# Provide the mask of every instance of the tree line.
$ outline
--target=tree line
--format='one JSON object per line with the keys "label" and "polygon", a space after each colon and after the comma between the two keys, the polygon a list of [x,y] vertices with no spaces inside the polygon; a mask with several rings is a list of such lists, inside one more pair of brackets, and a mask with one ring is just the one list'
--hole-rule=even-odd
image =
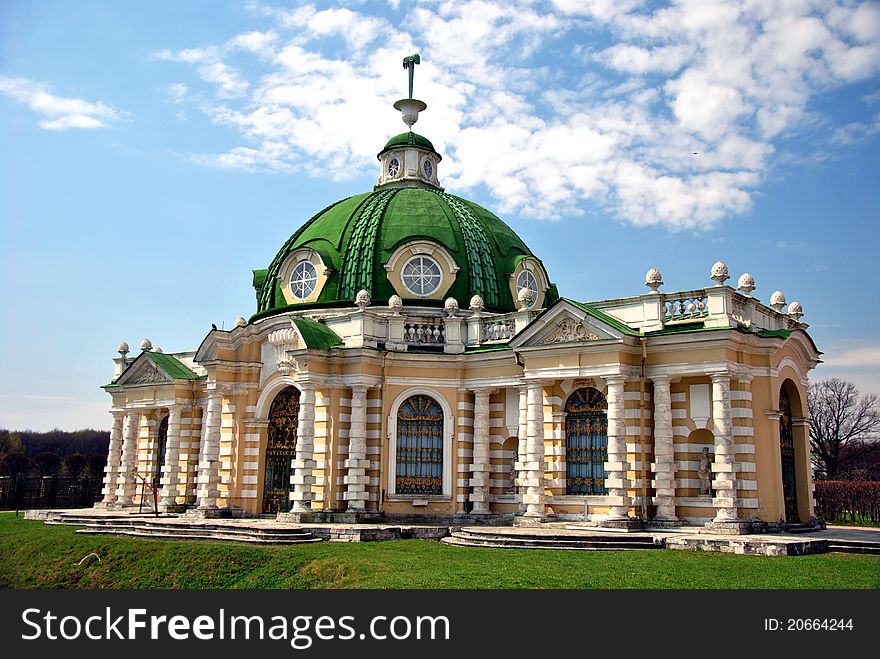
{"label": "tree line", "polygon": [[74,431],[53,430],[46,432],[38,432],[29,430],[15,431],[0,428],[0,476],[65,476],[79,478],[88,476],[98,478],[102,477],[106,463],[109,443],[109,432],[90,429]]}

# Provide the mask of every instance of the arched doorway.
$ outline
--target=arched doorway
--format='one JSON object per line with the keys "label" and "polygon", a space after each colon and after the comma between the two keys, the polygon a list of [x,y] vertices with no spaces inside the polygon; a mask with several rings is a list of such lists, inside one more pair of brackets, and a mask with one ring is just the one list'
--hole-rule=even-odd
{"label": "arched doorway", "polygon": [[277,394],[270,407],[268,429],[268,437],[264,463],[263,496],[262,512],[268,514],[289,511],[289,502],[291,463],[295,454],[297,434],[300,392],[290,385]]}
{"label": "arched doorway", "polygon": [[401,404],[397,414],[396,454],[395,469],[395,494],[441,495],[443,492],[443,459],[444,417],[442,408],[436,400],[426,395],[416,395],[408,398]]}
{"label": "arched doorway", "polygon": [[157,435],[157,452],[155,464],[154,481],[154,485],[159,484],[166,456],[169,416],[165,415],[160,422]]}
{"label": "arched doorway", "polygon": [[793,419],[791,399],[784,384],[780,390],[779,402],[780,416],[780,440],[781,468],[784,504],[786,522],[793,523],[799,522],[795,452],[793,426]]}
{"label": "arched doorway", "polygon": [[600,391],[592,387],[584,387],[574,391],[567,400],[565,408],[566,416],[565,426],[566,438],[566,495],[602,495],[607,493],[605,485],[605,462],[607,458],[607,401]]}

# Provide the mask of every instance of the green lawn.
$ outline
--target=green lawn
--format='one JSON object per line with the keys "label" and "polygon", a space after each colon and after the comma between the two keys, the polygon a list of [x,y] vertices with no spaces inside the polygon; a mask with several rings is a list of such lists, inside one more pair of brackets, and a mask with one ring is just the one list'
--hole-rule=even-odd
{"label": "green lawn", "polygon": [[[5,588],[562,588],[880,588],[880,557],[838,554],[797,557],[766,557],[680,551],[556,551],[459,548],[424,540],[360,543],[319,543],[301,546],[255,546],[227,542],[217,543],[157,540],[75,534],[73,527],[51,526],[17,517],[12,513],[0,513],[0,587]],[[102,561],[91,558],[77,564],[94,551]]]}

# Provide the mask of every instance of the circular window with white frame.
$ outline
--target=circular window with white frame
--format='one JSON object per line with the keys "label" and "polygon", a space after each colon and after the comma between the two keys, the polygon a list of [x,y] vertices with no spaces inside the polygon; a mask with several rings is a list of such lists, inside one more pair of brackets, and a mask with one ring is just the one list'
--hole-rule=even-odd
{"label": "circular window with white frame", "polygon": [[309,261],[300,261],[294,268],[291,274],[289,282],[290,290],[293,297],[301,301],[307,299],[315,290],[318,280],[318,274],[315,265]]}
{"label": "circular window with white frame", "polygon": [[404,286],[409,292],[419,296],[428,296],[437,291],[441,285],[443,277],[439,264],[433,259],[424,255],[416,255],[408,260],[404,265],[402,270],[401,279]]}
{"label": "circular window with white frame", "polygon": [[531,293],[531,301],[528,308],[534,307],[538,300],[538,283],[536,278],[532,272],[524,269],[518,276],[516,282],[516,290],[518,291],[524,288],[529,289]]}

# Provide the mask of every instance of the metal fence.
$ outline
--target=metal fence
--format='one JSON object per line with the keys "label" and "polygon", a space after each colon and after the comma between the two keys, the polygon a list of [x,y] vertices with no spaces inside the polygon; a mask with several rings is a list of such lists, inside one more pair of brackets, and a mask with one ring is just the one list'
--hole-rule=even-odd
{"label": "metal fence", "polygon": [[56,507],[90,507],[102,498],[102,479],[89,477],[82,478],[5,476],[0,478],[0,510],[17,510]]}

